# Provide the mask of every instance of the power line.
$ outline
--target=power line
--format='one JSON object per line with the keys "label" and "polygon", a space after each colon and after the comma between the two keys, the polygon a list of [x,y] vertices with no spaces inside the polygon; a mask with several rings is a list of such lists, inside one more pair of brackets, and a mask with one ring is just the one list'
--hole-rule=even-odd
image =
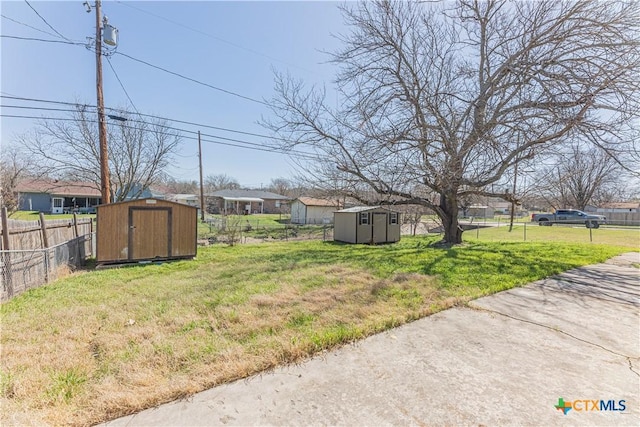
{"label": "power line", "polygon": [[71,112],[76,112],[79,110],[75,109],[54,108],[38,107],[27,106],[9,105],[0,105],[0,108],[13,108],[22,109],[37,110],[50,111]]}
{"label": "power line", "polygon": [[[310,158],[316,158],[314,154],[302,151],[291,149],[287,150],[283,149],[275,149],[270,147],[266,150],[264,145],[253,142],[211,134],[202,133],[202,135],[216,138],[222,140],[255,146],[267,151],[271,151],[294,156]],[[86,104],[77,104],[59,101],[40,100],[38,101],[49,103],[59,103],[65,105],[72,105],[77,109],[49,109],[41,107],[27,106],[15,107],[18,108],[36,110],[45,110],[73,112],[78,111],[78,108],[96,108],[95,106]],[[180,122],[182,121],[163,117],[138,113],[141,118],[144,116],[161,120],[165,120],[171,122]],[[197,131],[174,127],[174,126],[163,125],[165,128],[182,132],[197,134]],[[23,98],[8,96],[4,96],[0,95],[0,98],[18,99],[33,101],[33,98]],[[107,108],[109,110],[129,114],[135,114],[127,110]],[[149,123],[143,120],[126,119],[127,121],[137,123]],[[189,122],[185,123],[200,127],[212,127],[210,126]],[[273,139],[285,140],[281,138],[272,138],[265,135],[255,134],[251,134],[252,135]],[[250,133],[225,129],[227,131],[241,133]],[[3,107],[11,108],[11,105],[4,105]]]}
{"label": "power line", "polygon": [[0,14],[1,17],[13,22],[27,27],[50,36],[56,37],[56,35],[38,28],[22,22],[18,21],[3,14]]}
{"label": "power line", "polygon": [[267,106],[271,106],[268,103],[231,91],[215,86],[209,84],[167,69],[150,63],[146,61],[139,59],[118,51],[115,54],[123,56],[137,62],[144,64],[148,66],[162,71],[167,73],[181,78],[221,92],[241,98],[247,100]]}
{"label": "power line", "polygon": [[[173,71],[167,69],[150,63],[127,54],[117,51],[115,54],[124,56],[129,59],[159,70],[191,82],[243,99],[270,107],[270,104],[260,100],[253,98],[228,90],[209,84]],[[4,35],[0,35],[0,37],[22,40],[52,43],[57,43],[86,46],[85,43],[57,40],[52,40]]]}
{"label": "power line", "polygon": [[8,35],[0,35],[0,37],[5,38],[16,39],[20,40],[35,41],[51,43],[56,43],[74,45],[85,46],[86,44],[85,43],[69,41],[61,40],[52,40],[37,38],[27,37],[23,37]]}
{"label": "power line", "polygon": [[[152,118],[190,125],[199,127],[246,135],[278,140],[286,142],[288,141],[283,138],[261,134],[237,130],[194,122],[154,115],[139,113],[139,116]],[[96,106],[88,104],[71,103],[69,102],[48,100],[13,96],[6,96],[0,95],[0,98],[6,98],[32,102],[51,103],[65,105],[69,105],[77,107],[87,107],[96,108]],[[128,114],[134,114],[130,111],[111,107],[105,107],[105,109],[116,112]]]}
{"label": "power line", "polygon": [[288,66],[297,68],[309,72],[314,73],[314,71],[304,68],[270,56],[263,53],[243,46],[206,32],[192,27],[177,21],[165,17],[138,7],[131,4],[120,1],[115,1],[118,3],[146,14],[176,25],[194,32],[211,38],[234,47],[268,59],[272,61],[278,62]]}
{"label": "power line", "polygon": [[25,2],[47,26],[62,38],[68,41],[70,41],[70,40],[57,31],[53,26],[49,24],[45,18],[41,16],[35,8],[30,4],[28,0],[25,0]]}
{"label": "power line", "polygon": [[[202,134],[202,135],[217,139],[216,140],[208,139],[202,139],[203,142],[207,142],[215,144],[266,152],[270,152],[278,154],[284,154],[295,157],[301,158],[305,158],[309,160],[317,160],[317,157],[312,154],[293,150],[285,150],[276,148],[266,147],[263,145],[247,141],[239,140],[230,138],[222,137],[218,135]],[[35,116],[4,114],[0,114],[0,117],[12,118],[31,119],[69,121],[76,121],[80,118],[67,118],[53,117]],[[171,126],[161,125],[164,128],[186,133],[197,134],[197,131],[193,131],[185,129],[177,128]],[[197,137],[179,134],[178,136],[185,139],[197,140]],[[136,129],[136,127],[126,125],[123,123],[118,126],[130,129]],[[142,123],[148,123],[127,118],[127,122]]]}
{"label": "power line", "polygon": [[[261,150],[303,157],[311,157],[313,154],[295,150],[285,150],[267,146],[258,143],[210,134],[202,133],[202,135],[221,140],[236,143],[244,144],[252,147],[246,147],[249,148],[255,147]],[[167,125],[161,125],[163,128],[192,134],[197,134],[197,131],[190,130]],[[136,123],[148,124],[148,122],[134,119],[128,119],[125,121]],[[17,107],[28,109],[39,110],[42,108],[36,107]],[[75,120],[77,119],[60,118],[55,120]],[[0,105],[2,107],[10,108],[10,105]],[[61,111],[78,111],[76,110],[71,110],[59,109]],[[58,109],[49,109],[43,108],[43,110],[58,110]],[[226,144],[233,146],[239,146],[235,144]],[[130,126],[124,126],[128,128],[134,128]],[[27,118],[26,116],[24,117],[17,117],[20,118]]]}
{"label": "power line", "polygon": [[132,100],[122,82],[114,68],[111,62],[109,57],[106,57],[108,64],[115,76],[123,91],[134,109],[138,115],[140,114],[138,110]]}

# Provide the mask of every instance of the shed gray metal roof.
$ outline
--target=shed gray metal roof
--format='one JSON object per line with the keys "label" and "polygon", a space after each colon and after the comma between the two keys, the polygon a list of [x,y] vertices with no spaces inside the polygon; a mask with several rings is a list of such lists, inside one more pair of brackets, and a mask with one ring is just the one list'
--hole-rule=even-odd
{"label": "shed gray metal roof", "polygon": [[353,207],[336,211],[335,213],[351,213],[364,212],[380,208],[391,211],[395,212],[397,212],[386,206],[356,206],[358,207]]}

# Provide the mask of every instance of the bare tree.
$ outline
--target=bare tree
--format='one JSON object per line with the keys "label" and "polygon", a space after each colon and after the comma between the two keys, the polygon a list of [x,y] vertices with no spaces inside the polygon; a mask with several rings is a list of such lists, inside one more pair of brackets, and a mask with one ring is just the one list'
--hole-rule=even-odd
{"label": "bare tree", "polygon": [[[462,231],[458,223],[459,200],[470,194],[499,197],[509,201],[516,195],[487,190],[518,162],[529,159],[549,145],[559,143],[575,132],[619,158],[633,140],[632,119],[637,119],[639,94],[639,3],[634,1],[534,1],[511,2],[462,0],[448,9],[448,4],[378,1],[344,5],[343,13],[352,33],[341,37],[345,47],[331,58],[341,68],[336,78],[339,102],[327,102],[325,90],[305,89],[302,83],[284,75],[276,75],[276,96],[272,102],[275,118],[264,122],[276,135],[289,141],[289,146],[304,145],[316,151],[322,160],[313,173],[330,176],[338,170],[350,189],[366,187],[377,195],[376,203],[419,204],[431,209],[443,220],[445,244],[461,243]],[[415,193],[417,188],[438,194],[438,201]],[[350,196],[363,201],[360,191],[351,191]]]}
{"label": "bare tree", "polygon": [[19,204],[18,193],[16,189],[19,183],[23,178],[30,177],[36,177],[36,172],[33,167],[31,159],[23,154],[16,146],[4,146],[0,155],[0,207],[6,207],[10,213],[18,209]]}
{"label": "bare tree", "polygon": [[423,216],[429,213],[425,207],[421,205],[406,205],[402,207],[402,223],[410,226],[411,235],[415,236],[417,234],[418,228],[423,222]]}
{"label": "bare tree", "polygon": [[214,175],[209,175],[205,178],[204,182],[205,188],[207,193],[209,193],[224,189],[240,189],[240,184],[236,179],[225,174],[218,174]]}
{"label": "bare tree", "polygon": [[195,194],[199,192],[199,185],[197,181],[193,180],[179,180],[169,176],[162,178],[162,183],[166,188],[168,192],[175,194]]}
{"label": "bare tree", "polygon": [[[159,178],[181,142],[179,135],[170,129],[166,120],[156,119],[148,121],[139,119],[135,116],[125,114],[116,121],[109,122],[107,131],[109,164],[111,177],[112,199],[116,201],[123,201],[126,197],[137,198]],[[48,171],[50,175],[63,177],[67,179],[92,183],[96,188],[100,190],[100,161],[97,124],[91,114],[80,106],[70,119],[62,120],[43,120],[32,133],[19,136],[19,142],[38,165],[40,169]]]}
{"label": "bare tree", "polygon": [[284,178],[276,178],[272,179],[268,187],[268,190],[280,195],[291,196],[290,193],[293,189],[293,185],[291,181]]}
{"label": "bare tree", "polygon": [[566,208],[571,207],[584,210],[587,205],[591,203],[596,195],[602,196],[607,193],[611,193],[619,184],[618,179],[623,172],[619,163],[613,158],[601,149],[593,146],[585,147],[578,143],[573,143],[566,152],[558,154],[555,158],[555,164],[545,169],[540,172],[541,177],[538,181],[542,183],[539,189],[541,194],[549,203],[557,208]]}

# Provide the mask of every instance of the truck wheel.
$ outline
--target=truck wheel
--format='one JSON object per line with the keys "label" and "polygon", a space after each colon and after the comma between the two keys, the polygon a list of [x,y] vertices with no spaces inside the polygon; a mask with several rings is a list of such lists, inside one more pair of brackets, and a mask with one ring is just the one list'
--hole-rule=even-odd
{"label": "truck wheel", "polygon": [[597,221],[595,222],[593,222],[592,225],[593,228],[597,229],[601,226],[600,225]]}
{"label": "truck wheel", "polygon": [[551,226],[551,224],[547,219],[543,219],[538,222],[539,226]]}

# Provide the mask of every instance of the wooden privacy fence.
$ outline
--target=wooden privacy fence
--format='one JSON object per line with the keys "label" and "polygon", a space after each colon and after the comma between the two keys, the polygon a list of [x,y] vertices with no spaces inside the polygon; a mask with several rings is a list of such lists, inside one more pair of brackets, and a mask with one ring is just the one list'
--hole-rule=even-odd
{"label": "wooden privacy fence", "polygon": [[608,212],[604,213],[597,213],[600,215],[604,215],[607,219],[607,224],[610,225],[640,226],[640,213],[636,212]]}
{"label": "wooden privacy fence", "polygon": [[2,209],[1,215],[0,264],[0,299],[4,301],[18,294],[31,288],[37,287],[56,279],[63,272],[81,266],[85,259],[93,254],[93,220],[89,218],[85,219],[78,219],[76,215],[71,219],[65,220],[51,220],[45,221],[44,216],[40,214],[40,221],[17,221],[8,219],[6,209]]}

